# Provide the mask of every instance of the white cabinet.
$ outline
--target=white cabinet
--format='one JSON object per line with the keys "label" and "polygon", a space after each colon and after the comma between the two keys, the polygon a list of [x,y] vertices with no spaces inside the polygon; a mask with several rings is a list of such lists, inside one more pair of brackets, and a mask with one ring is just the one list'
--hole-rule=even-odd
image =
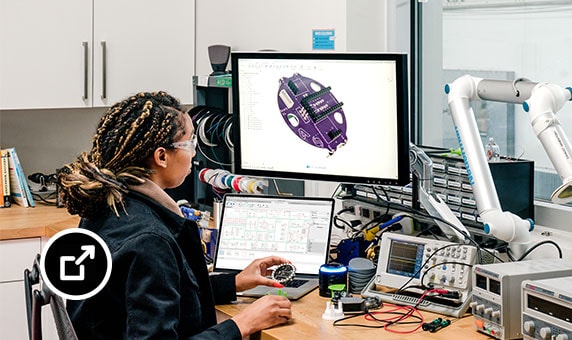
{"label": "white cabinet", "polygon": [[192,103],[192,77],[194,73],[194,1],[182,0],[150,1],[102,0],[56,0],[52,1],[30,0],[24,1],[0,0],[0,109],[63,108],[93,107],[108,106],[136,92],[145,91],[164,90],[177,97],[184,103]]}
{"label": "white cabinet", "polygon": [[[28,339],[25,296],[23,279],[24,275],[24,269],[31,268],[34,259],[37,254],[41,252],[41,239],[38,237],[32,238],[0,241],[0,339]],[[48,307],[44,307],[42,314],[43,318],[52,318],[45,315],[50,313]],[[52,326],[47,325],[46,331],[52,334],[55,327],[52,320]]]}
{"label": "white cabinet", "polygon": [[[184,0],[142,1],[112,0],[94,0],[94,36],[93,40],[94,50],[94,65],[93,69],[94,89],[94,106],[109,106],[129,95],[141,91],[165,90],[187,104],[192,103],[192,77],[194,73],[194,24],[195,8],[194,1]],[[102,41],[106,46],[106,70],[102,70],[104,63],[103,58]],[[106,98],[102,99],[104,88],[106,88]],[[103,81],[106,73],[106,82]]]}
{"label": "white cabinet", "polygon": [[[64,0],[50,1],[34,0],[22,1],[0,0],[0,109],[27,108],[80,107],[91,106],[91,99],[83,100],[84,84],[89,87],[86,91],[91,91],[91,72],[84,71],[89,67],[90,59],[84,66],[84,50],[82,42],[90,44],[87,48],[91,49],[91,37],[92,27],[91,0]],[[86,54],[89,58],[89,50]]]}

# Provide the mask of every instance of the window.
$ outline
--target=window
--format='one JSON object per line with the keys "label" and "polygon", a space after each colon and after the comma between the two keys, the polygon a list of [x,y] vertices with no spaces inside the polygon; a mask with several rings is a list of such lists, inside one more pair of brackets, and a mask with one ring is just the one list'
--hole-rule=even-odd
{"label": "window", "polygon": [[[448,0],[432,1],[416,1],[418,43],[416,48],[419,54],[418,71],[419,93],[417,103],[412,106],[418,117],[418,128],[414,140],[417,144],[454,148],[458,147],[443,85],[464,74],[485,78],[511,80],[523,77],[535,82],[548,82],[564,87],[572,86],[572,31],[568,30],[572,18],[572,1],[534,0]],[[562,183],[544,149],[532,129],[528,114],[522,109],[522,105],[484,101],[472,104],[483,143],[491,136],[500,146],[502,155],[535,161],[535,199],[549,200],[552,193]],[[572,139],[572,103],[567,103],[556,115],[569,139]]]}

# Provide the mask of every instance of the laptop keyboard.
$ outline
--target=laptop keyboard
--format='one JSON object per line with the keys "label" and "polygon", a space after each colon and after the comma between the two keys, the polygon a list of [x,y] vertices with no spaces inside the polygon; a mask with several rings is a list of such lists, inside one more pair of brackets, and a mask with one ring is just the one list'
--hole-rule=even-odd
{"label": "laptop keyboard", "polygon": [[284,286],[290,288],[295,288],[299,287],[305,283],[309,281],[308,280],[298,279],[294,279],[285,283]]}

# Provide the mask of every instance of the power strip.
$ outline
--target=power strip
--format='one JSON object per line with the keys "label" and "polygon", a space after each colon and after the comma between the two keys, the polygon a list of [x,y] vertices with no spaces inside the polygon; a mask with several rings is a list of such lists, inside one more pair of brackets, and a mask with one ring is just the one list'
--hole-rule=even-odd
{"label": "power strip", "polygon": [[[342,209],[353,207],[353,215],[359,219],[362,224],[368,223],[373,219],[375,219],[387,214],[392,214],[392,218],[393,218],[399,215],[409,216],[406,212],[397,211],[393,209],[388,210],[386,207],[356,200],[344,200],[342,203]],[[410,235],[414,233],[414,221],[410,218],[406,217],[398,222],[402,227],[399,233]]]}

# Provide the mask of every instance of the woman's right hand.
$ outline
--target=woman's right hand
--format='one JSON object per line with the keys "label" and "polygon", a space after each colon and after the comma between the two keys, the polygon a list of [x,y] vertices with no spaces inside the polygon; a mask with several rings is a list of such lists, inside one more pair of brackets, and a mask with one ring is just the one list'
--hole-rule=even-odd
{"label": "woman's right hand", "polygon": [[274,295],[267,295],[256,300],[240,313],[233,317],[232,319],[237,325],[241,332],[243,338],[263,329],[286,323],[292,318],[291,301],[282,296]]}

